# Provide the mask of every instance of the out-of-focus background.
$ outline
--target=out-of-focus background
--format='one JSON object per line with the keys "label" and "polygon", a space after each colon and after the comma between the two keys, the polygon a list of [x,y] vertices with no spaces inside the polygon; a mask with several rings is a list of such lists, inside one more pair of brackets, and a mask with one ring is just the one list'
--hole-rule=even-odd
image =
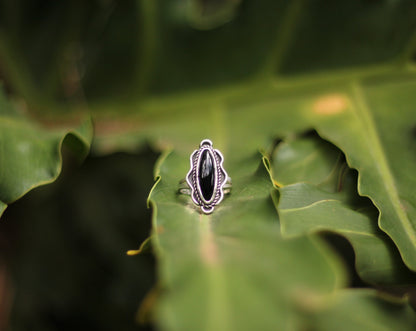
{"label": "out-of-focus background", "polygon": [[154,285],[154,262],[151,253],[127,257],[126,252],[131,249],[136,249],[149,234],[150,224],[150,212],[146,207],[146,197],[152,185],[152,164],[155,160],[155,154],[146,149],[137,155],[117,154],[104,157],[89,157],[81,167],[67,154],[63,172],[58,181],[50,185],[36,189],[7,209],[0,225],[1,271],[2,319],[10,313],[10,322],[2,320],[2,331],[8,323],[10,330],[149,330],[149,326],[138,327],[137,322],[140,303]]}
{"label": "out-of-focus background", "polygon": [[[354,75],[357,70],[376,70],[385,63],[393,64],[413,55],[414,33],[416,26],[416,2],[412,0],[285,1],[281,0],[95,0],[91,1],[73,0],[0,0],[0,77],[3,88],[19,109],[35,120],[49,126],[82,118],[85,113],[93,113],[97,138],[129,131],[135,134],[148,124],[129,121],[140,113],[152,113],[152,102],[175,95],[179,98],[190,91],[199,92],[217,88],[232,89],[243,83],[269,78],[286,82],[313,74],[334,72]],[[92,153],[82,165],[65,152],[63,172],[57,182],[34,190],[7,209],[0,222],[0,294],[4,299],[0,301],[0,329],[22,330],[151,330],[151,324],[137,324],[138,311],[142,301],[155,285],[154,261],[150,253],[131,257],[126,255],[127,250],[137,248],[150,232],[150,212],[146,206],[146,197],[153,183],[153,166],[159,153],[150,140],[147,144],[127,145],[129,151],[107,155],[108,151],[118,151],[110,144],[97,144]]]}
{"label": "out-of-focus background", "polygon": [[95,111],[117,112],[141,110],[133,107],[140,99],[228,85],[263,75],[288,77],[322,71],[351,69],[393,62],[402,56],[415,28],[416,4],[411,0],[368,0],[334,1],[212,0],[126,1],[106,0],[84,1],[21,1],[2,0],[0,10],[0,36],[1,76],[8,91],[22,97],[35,112],[70,112],[88,105]]}

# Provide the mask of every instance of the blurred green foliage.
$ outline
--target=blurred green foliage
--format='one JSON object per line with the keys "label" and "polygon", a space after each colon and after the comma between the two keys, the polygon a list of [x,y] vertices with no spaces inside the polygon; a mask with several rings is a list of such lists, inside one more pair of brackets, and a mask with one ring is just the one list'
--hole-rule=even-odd
{"label": "blurred green foliage", "polygon": [[62,101],[78,104],[87,101],[90,105],[100,100],[120,102],[116,111],[121,112],[126,101],[142,99],[146,96],[157,96],[169,93],[222,86],[264,75],[288,77],[292,75],[377,65],[383,63],[397,63],[413,54],[409,38],[415,29],[416,4],[411,0],[390,1],[358,0],[338,2],[297,0],[293,1],[180,0],[160,1],[156,0],[120,1],[115,0],[73,1],[44,1],[2,0],[0,4],[0,69],[8,85],[28,100],[31,106],[51,105],[53,111],[62,106]]}
{"label": "blurred green foliage", "polygon": [[[125,255],[127,251],[136,248],[150,233],[149,213],[144,202],[152,183],[152,164],[157,156],[149,149],[137,155],[119,154],[96,158],[88,158],[81,169],[76,161],[67,154],[63,174],[57,182],[49,186],[38,188],[8,208],[4,215],[0,226],[2,254],[10,268],[14,297],[10,325],[10,330],[113,330],[118,328],[122,330],[137,330],[136,315],[140,303],[154,283],[154,263],[150,253],[133,257]],[[138,329],[149,330],[147,326]]]}
{"label": "blurred green foliage", "polygon": [[[81,167],[64,152],[64,172],[55,184],[35,190],[7,208],[0,222],[1,253],[0,287],[0,328],[5,324],[9,305],[13,302],[9,325],[11,330],[108,330],[153,329],[133,322],[142,297],[155,283],[151,256],[126,257],[125,251],[137,248],[149,234],[150,216],[144,204],[152,182],[151,170],[160,151],[165,153],[156,165],[157,183],[149,196],[153,209],[153,245],[157,259],[158,285],[165,288],[154,307],[156,325],[166,329],[252,329],[256,327],[328,330],[336,328],[367,330],[371,328],[413,330],[416,316],[406,300],[381,295],[374,289],[356,290],[350,286],[381,286],[390,293],[409,294],[413,303],[416,265],[415,127],[415,96],[416,2],[412,0],[358,0],[342,1],[314,0],[140,0],[47,1],[0,0],[0,75],[9,100],[0,95],[0,212],[29,189],[56,179],[62,166],[62,147],[76,147],[74,154],[82,158],[91,143],[91,127],[68,136],[85,113],[94,115],[92,154]],[[189,169],[188,157],[201,139],[209,137],[226,156],[226,166],[234,181],[234,191],[210,218],[197,213],[184,197],[176,196],[177,183]],[[20,147],[30,141],[29,153]],[[68,129],[57,129],[63,121]]]}

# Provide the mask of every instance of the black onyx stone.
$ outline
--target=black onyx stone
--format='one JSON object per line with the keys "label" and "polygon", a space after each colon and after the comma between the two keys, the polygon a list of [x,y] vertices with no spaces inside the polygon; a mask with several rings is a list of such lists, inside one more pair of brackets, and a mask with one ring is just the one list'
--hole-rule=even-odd
{"label": "black onyx stone", "polygon": [[214,161],[211,154],[208,150],[204,150],[200,156],[199,167],[199,174],[198,178],[202,194],[205,200],[208,201],[212,198],[214,190],[215,178],[215,174]]}

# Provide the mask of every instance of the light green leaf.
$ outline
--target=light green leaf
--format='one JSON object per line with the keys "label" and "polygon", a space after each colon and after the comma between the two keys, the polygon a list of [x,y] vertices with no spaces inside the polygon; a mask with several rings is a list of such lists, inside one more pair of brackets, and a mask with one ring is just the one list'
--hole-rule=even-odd
{"label": "light green leaf", "polygon": [[4,203],[0,201],[0,217],[4,211],[7,207],[8,206]]}
{"label": "light green leaf", "polygon": [[79,128],[53,130],[44,128],[22,116],[18,114],[2,95],[0,99],[0,198],[5,210],[6,204],[13,202],[35,187],[54,181],[60,173],[62,165],[62,159],[61,150],[64,143],[76,152],[79,157],[84,158],[88,152],[92,137],[92,126],[91,121],[85,121]]}
{"label": "light green leaf", "polygon": [[308,299],[307,294],[324,299],[332,294],[335,289],[344,284],[343,270],[336,259],[317,237],[303,237],[287,240],[281,238],[278,219],[269,194],[274,190],[263,166],[258,166],[258,156],[246,157],[246,176],[238,175],[238,165],[226,161],[225,166],[233,180],[233,191],[210,216],[201,214],[187,196],[177,195],[178,183],[189,167],[188,157],[172,152],[162,158],[158,168],[156,185],[149,196],[154,211],[153,220],[154,236],[152,240],[160,262],[159,267],[160,279],[168,291],[161,299],[157,311],[159,324],[168,330],[226,330],[281,329],[298,322],[296,305]]}
{"label": "light green leaf", "polygon": [[[237,164],[226,163],[227,170],[233,178],[233,191],[211,215],[201,214],[187,196],[177,195],[179,181],[189,168],[188,158],[184,155],[172,152],[164,154],[157,166],[157,182],[149,198],[154,211],[153,220],[154,233],[153,244],[160,262],[159,269],[161,283],[167,287],[156,308],[157,320],[163,329],[171,330],[198,329],[251,330],[257,327],[263,329],[285,329],[290,325],[295,328],[331,325],[333,321],[330,311],[345,319],[355,312],[355,306],[348,306],[350,302],[360,301],[361,312],[366,314],[367,320],[344,321],[343,328],[355,326],[361,331],[370,324],[382,330],[400,317],[407,328],[414,321],[414,314],[408,305],[396,305],[372,294],[353,291],[339,294],[337,289],[345,283],[342,268],[318,238],[301,236],[284,240],[280,235],[278,219],[273,211],[269,195],[273,188],[264,169],[258,168],[255,156],[246,158],[246,175],[238,175]],[[335,213],[352,219],[357,229],[368,231],[371,225],[359,212],[359,219],[350,208],[341,206]],[[368,276],[381,278],[386,272],[378,270],[370,263],[368,267]],[[382,246],[374,256],[375,264],[386,259]],[[358,233],[357,241],[361,251],[366,252],[365,241]],[[397,310],[384,310],[385,318],[377,319],[384,309],[395,306]],[[321,191],[321,198],[330,193]],[[292,207],[291,201],[283,207]],[[370,247],[375,247],[369,238]],[[313,196],[310,191],[304,195]],[[392,274],[399,268],[392,268]],[[393,259],[393,264],[401,259]]]}
{"label": "light green leaf", "polygon": [[354,330],[361,331],[373,330],[386,331],[394,330],[413,331],[416,324],[416,316],[411,306],[409,305],[408,300],[395,298],[386,296],[382,296],[375,291],[369,289],[363,290],[355,289],[338,291],[332,302],[325,309],[310,315],[309,324],[314,325],[314,330],[327,331],[337,330],[344,331]]}
{"label": "light green leaf", "polygon": [[365,85],[354,84],[348,92],[348,96],[332,96],[334,103],[338,97],[338,102],[345,101],[345,108],[334,108],[328,107],[327,112],[322,112],[314,115],[314,124],[321,135],[341,148],[346,155],[349,165],[359,171],[358,191],[362,195],[369,196],[380,212],[379,225],[393,240],[399,249],[404,261],[412,270],[416,270],[416,209],[414,205],[416,198],[416,192],[414,188],[416,184],[416,158],[414,153],[416,142],[414,137],[415,117],[416,113],[413,106],[416,86],[414,79],[400,83],[394,82],[390,83]]}
{"label": "light green leaf", "polygon": [[273,179],[280,185],[287,185],[299,182],[304,182],[317,185],[329,182],[335,185],[330,185],[333,190],[335,190],[340,170],[339,166],[341,162],[341,154],[339,150],[329,143],[324,141],[318,137],[305,137],[292,140],[286,140],[278,144],[277,148],[273,152],[272,157],[272,167]]}
{"label": "light green leaf", "polygon": [[280,217],[282,234],[288,236],[297,236],[315,232],[330,231],[343,235],[352,245],[356,254],[356,269],[361,278],[368,282],[381,284],[386,283],[414,283],[416,274],[412,273],[404,266],[396,248],[386,235],[377,226],[377,214],[368,199],[359,197],[356,190],[357,180],[354,172],[349,169],[341,159],[339,150],[315,136],[307,136],[280,143],[272,154],[272,177],[280,183],[299,183],[279,188],[280,198],[278,208]]}
{"label": "light green leaf", "polygon": [[[96,147],[103,149],[116,146],[130,149],[137,148],[146,137],[162,148],[173,146],[182,151],[188,151],[203,138],[208,137],[218,144],[221,150],[233,152],[226,156],[234,162],[240,161],[240,170],[244,173],[244,153],[270,145],[274,137],[283,137],[315,127],[318,133],[341,149],[345,154],[349,165],[359,171],[359,194],[369,196],[380,212],[380,226],[393,240],[398,247],[403,260],[409,268],[416,271],[416,218],[414,206],[416,177],[412,174],[416,173],[415,145],[413,117],[415,113],[413,108],[416,80],[413,74],[404,75],[404,80],[376,84],[377,77],[394,77],[393,71],[387,69],[385,73],[373,75],[370,83],[352,89],[348,79],[340,78],[342,83],[336,80],[328,87],[330,81],[325,81],[321,84],[289,85],[274,87],[266,85],[259,89],[254,85],[241,86],[227,91],[217,91],[213,94],[188,95],[185,99],[174,97],[152,101],[145,105],[152,112],[138,116],[136,121],[147,123],[139,132],[103,135],[98,138]],[[363,95],[367,96],[372,104],[362,105]],[[194,112],[196,108],[204,110],[204,116]],[[391,110],[400,108],[400,116]],[[283,96],[290,89],[291,95]],[[308,89],[309,94],[301,93]]]}
{"label": "light green leaf", "polygon": [[[316,250],[327,251],[320,245],[311,245],[306,237],[296,239],[305,242],[301,252],[279,237],[276,216],[266,201],[271,187],[270,181],[260,184],[253,165],[258,163],[257,149],[269,150],[276,138],[284,138],[313,128],[345,153],[350,166],[359,169],[359,192],[370,197],[381,212],[380,226],[392,237],[408,265],[416,271],[416,256],[414,203],[415,199],[414,114],[416,76],[412,60],[415,45],[414,26],[415,1],[386,1],[375,4],[358,1],[336,2],[320,1],[245,1],[232,22],[211,31],[196,31],[184,25],[177,15],[183,14],[183,7],[171,8],[180,2],[145,1],[119,3],[113,17],[98,7],[112,10],[112,4],[92,8],[107,18],[98,32],[99,40],[88,47],[81,39],[71,44],[84,46],[69,53],[62,69],[48,63],[61,63],[60,52],[51,52],[32,41],[28,48],[20,26],[3,27],[0,39],[0,56],[11,85],[29,100],[36,100],[43,90],[51,91],[44,98],[60,101],[67,84],[60,85],[56,73],[67,71],[66,84],[79,75],[77,95],[86,97],[97,116],[98,134],[96,149],[106,152],[123,149],[134,150],[148,140],[162,150],[173,147],[178,154],[171,154],[162,165],[160,180],[150,196],[154,211],[154,241],[160,261],[161,278],[171,289],[160,307],[162,324],[177,329],[203,324],[204,317],[210,327],[216,326],[248,328],[254,322],[256,328],[267,327],[271,317],[286,323],[294,313],[285,293],[297,285],[323,288],[334,281],[304,279],[317,271],[330,279],[325,260]],[[183,206],[190,201],[175,195],[178,180],[186,175],[188,154],[202,138],[210,138],[224,154],[235,183],[235,192],[210,216],[201,216],[189,206]],[[219,257],[227,263],[211,270],[209,247],[216,247]],[[352,209],[336,202],[337,213],[350,215]],[[76,15],[81,3],[75,2],[71,23],[84,16]],[[68,26],[90,26],[88,14],[81,23]],[[36,37],[38,30],[29,25],[26,30]],[[252,302],[265,302],[264,307],[253,309]],[[378,315],[366,310],[369,320],[376,320]],[[47,37],[56,31],[46,24]],[[32,60],[35,49],[42,64]],[[308,297],[301,289],[301,298],[315,298],[314,293]],[[11,17],[13,12],[4,10],[3,15]],[[295,281],[287,271],[300,276]],[[94,54],[96,49],[103,49],[99,57]],[[107,42],[114,34],[116,43]],[[51,53],[58,61],[49,61]],[[294,259],[285,264],[286,256]],[[115,109],[118,116],[114,122]]]}
{"label": "light green leaf", "polygon": [[356,256],[356,269],[361,278],[369,282],[381,284],[390,283],[415,283],[416,274],[411,272],[403,265],[399,254],[391,241],[377,226],[375,218],[370,215],[356,211],[344,203],[342,194],[325,192],[309,184],[301,183],[280,188],[280,201],[278,207],[281,225],[282,234],[290,237],[303,235],[309,233],[325,231],[332,231],[341,235],[348,239],[353,246]]}

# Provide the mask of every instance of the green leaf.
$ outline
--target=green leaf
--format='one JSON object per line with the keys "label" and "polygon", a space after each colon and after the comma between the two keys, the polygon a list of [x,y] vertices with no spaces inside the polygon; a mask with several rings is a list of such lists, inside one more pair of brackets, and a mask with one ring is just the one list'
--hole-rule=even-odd
{"label": "green leaf", "polygon": [[332,145],[315,136],[310,135],[280,143],[272,154],[272,176],[274,180],[283,183],[297,183],[279,188],[280,198],[277,206],[280,218],[282,234],[288,236],[298,236],[316,232],[331,231],[344,236],[353,246],[356,256],[356,269],[361,278],[368,282],[381,284],[386,283],[414,283],[415,275],[404,266],[396,248],[386,235],[377,226],[377,216],[368,200],[358,196],[356,188],[357,179],[353,172],[343,162],[339,151]]}
{"label": "green leaf", "polygon": [[[257,167],[257,157],[246,158],[246,175],[238,175],[238,164],[225,163],[229,173],[233,178],[233,191],[211,215],[201,214],[187,196],[177,194],[179,181],[189,168],[188,158],[176,152],[165,153],[158,163],[156,174],[157,182],[150,195],[149,200],[154,210],[153,219],[154,234],[152,241],[159,260],[160,280],[167,290],[160,298],[156,309],[158,325],[167,330],[202,329],[250,330],[254,328],[267,329],[283,329],[290,324],[296,329],[303,327],[329,328],[337,316],[345,321],[342,326],[346,329],[356,326],[361,331],[370,324],[383,330],[385,323],[390,326],[398,317],[406,328],[413,323],[415,316],[408,304],[397,304],[366,291],[337,291],[345,282],[343,270],[338,261],[317,237],[300,236],[287,240],[280,236],[279,223],[270,200],[270,192],[274,191],[265,169]],[[362,218],[355,220],[356,215],[347,218],[366,231],[373,223],[366,222],[362,214],[357,213]],[[359,318],[347,321],[348,317],[355,313],[357,305],[366,319]],[[383,271],[377,270],[370,262],[368,274],[374,278]],[[365,241],[358,234],[359,251],[365,251]],[[374,256],[376,266],[379,258],[384,263],[383,253],[377,252]],[[355,212],[345,207],[335,214]],[[379,315],[384,312],[385,316],[380,320]],[[370,237],[369,244],[373,247]]]}
{"label": "green leaf", "polygon": [[236,12],[240,4],[241,0],[226,0],[218,3],[212,2],[206,2],[199,0],[192,0],[188,2],[186,10],[189,23],[194,27],[198,29],[207,30],[215,28],[220,26],[230,21],[236,14]]}
{"label": "green leaf", "polygon": [[376,330],[384,331],[395,330],[413,330],[416,323],[416,316],[411,306],[409,305],[408,300],[382,296],[373,290],[367,289],[363,290],[354,289],[337,291],[336,295],[330,304],[322,310],[309,315],[308,324],[314,325],[314,330],[327,331],[338,330],[342,331],[355,330],[359,331]]}
{"label": "green leaf", "polygon": [[263,166],[259,168],[257,156],[246,158],[246,175],[238,175],[238,165],[226,161],[225,166],[233,180],[233,191],[211,215],[203,215],[192,203],[189,196],[177,195],[179,179],[189,170],[189,158],[174,151],[162,157],[157,169],[157,182],[150,195],[150,202],[153,208],[153,227],[155,232],[152,240],[159,260],[160,279],[168,290],[159,303],[157,314],[160,325],[169,330],[244,330],[281,328],[296,320],[296,305],[307,298],[304,293],[325,298],[345,282],[341,266],[323,243],[316,237],[303,237],[287,240],[281,239],[278,218],[269,195],[273,190],[269,177]]}
{"label": "green leaf", "polygon": [[287,185],[302,182],[310,183],[316,185],[322,184],[326,182],[336,182],[331,189],[335,189],[338,179],[341,154],[339,150],[332,145],[324,141],[318,137],[304,137],[298,139],[290,140],[286,140],[278,144],[277,148],[273,151],[272,158],[272,167],[273,179],[280,185]]}
{"label": "green leaf", "polygon": [[54,181],[60,173],[62,165],[62,154],[61,150],[64,143],[76,152],[79,157],[84,158],[88,152],[92,137],[92,125],[90,120],[85,121],[82,125],[74,129],[65,129],[53,130],[44,128],[22,116],[6,101],[5,97],[1,93],[0,100],[0,170],[0,199],[3,212],[6,205],[16,200],[33,188]]}
{"label": "green leaf", "polygon": [[321,135],[341,148],[346,155],[349,165],[359,171],[358,191],[362,195],[370,197],[380,212],[379,225],[393,240],[399,249],[404,261],[412,270],[416,270],[416,209],[414,205],[416,194],[414,188],[416,184],[416,160],[414,151],[416,144],[414,136],[415,119],[415,111],[413,106],[416,84],[414,80],[399,83],[395,82],[390,83],[365,85],[354,84],[348,92],[348,97],[344,97],[347,107],[335,111],[329,107],[328,112],[322,112],[315,115],[314,124]]}
{"label": "green leaf", "polygon": [[356,269],[361,278],[369,282],[381,284],[390,283],[414,283],[415,274],[410,272],[402,263],[400,256],[392,242],[377,226],[375,217],[356,211],[342,201],[342,195],[323,191],[309,184],[304,183],[287,186],[280,189],[280,201],[278,207],[281,225],[282,234],[288,236],[297,236],[315,232],[332,231],[343,236],[349,240],[353,247],[356,255]]}
{"label": "green leaf", "polygon": [[[129,133],[102,135],[97,141],[97,148],[120,146],[131,149],[136,147],[146,137],[162,147],[172,146],[183,151],[191,149],[201,138],[208,137],[221,146],[221,150],[232,151],[227,157],[240,160],[244,164],[242,155],[246,152],[270,145],[273,137],[284,137],[293,132],[301,132],[310,128],[316,128],[318,133],[341,149],[345,153],[349,166],[359,171],[359,194],[369,197],[380,211],[380,226],[393,240],[397,246],[404,261],[409,268],[416,271],[416,211],[414,206],[416,181],[416,171],[414,127],[414,91],[416,87],[415,75],[410,74],[400,77],[407,80],[382,83],[374,83],[378,75],[369,83],[352,88],[348,81],[328,87],[326,82],[314,87],[307,85],[310,94],[302,93],[302,88],[293,86],[289,89],[292,94],[284,96],[285,86],[273,88],[267,85],[258,90],[255,86],[247,86],[227,92],[215,91],[219,94],[189,95],[184,100],[178,97],[156,100],[144,106],[149,108],[149,113],[137,117],[136,121],[146,123],[138,134]],[[195,109],[203,109],[204,116],[194,112]],[[368,105],[363,103],[363,95],[368,99]],[[394,77],[392,71],[383,77]],[[399,117],[392,109],[400,109]]]}
{"label": "green leaf", "polygon": [[[337,145],[346,155],[349,165],[359,170],[359,192],[370,197],[379,209],[381,226],[393,239],[409,267],[416,271],[414,192],[415,177],[414,140],[415,69],[412,61],[415,46],[414,25],[415,2],[405,1],[364,2],[357,0],[329,4],[325,1],[244,1],[232,21],[209,31],[196,31],[183,23],[184,7],[173,1],[168,4],[143,0],[137,7],[129,2],[117,5],[112,16],[112,4],[92,6],[104,19],[91,23],[98,28],[90,48],[78,39],[82,52],[74,48],[65,58],[69,59],[60,71],[48,63],[61,63],[60,51],[51,53],[58,61],[49,61],[50,57],[38,56],[46,66],[25,63],[32,51],[19,58],[19,49],[40,49],[41,56],[48,48],[39,48],[36,42],[29,48],[24,48],[19,25],[11,24],[15,29],[2,27],[0,38],[0,55],[12,86],[29,99],[47,86],[53,100],[65,95],[67,83],[78,88],[70,100],[85,95],[97,116],[98,137],[95,148],[102,151],[135,150],[147,140],[162,150],[173,147],[177,153],[164,161],[158,184],[151,194],[156,235],[153,239],[160,259],[162,280],[172,287],[159,310],[166,313],[160,322],[178,329],[202,315],[210,321],[228,322],[240,317],[244,323],[254,308],[243,309],[267,289],[265,309],[273,309],[273,316],[285,318],[292,305],[279,305],[281,298],[271,295],[282,279],[271,283],[271,274],[266,276],[262,292],[256,289],[257,269],[266,270],[275,257],[284,258],[279,249],[268,251],[274,234],[277,247],[284,247],[288,241],[278,237],[278,231],[258,219],[272,218],[272,210],[264,206],[265,198],[256,201],[244,200],[249,191],[261,196],[257,181],[250,177],[259,160],[257,149],[268,150],[275,140],[314,128],[329,141]],[[237,190],[209,217],[199,217],[198,212],[182,205],[190,201],[174,194],[179,179],[186,175],[188,154],[202,138],[210,138],[224,154]],[[241,261],[241,272],[233,273],[224,267],[219,273],[207,269],[199,248],[213,241],[229,263]],[[305,244],[300,258],[279,266],[273,277],[287,277],[285,271],[307,262],[316,250]],[[240,251],[222,247],[222,234],[236,233]],[[353,212],[347,202],[348,208],[337,202],[336,207],[340,214]],[[256,321],[269,321],[270,313],[263,319],[262,310],[256,309]],[[64,72],[65,78],[60,87],[56,72]],[[178,169],[172,159],[180,158],[184,164]],[[318,285],[301,278],[299,284]],[[12,18],[13,9],[0,14]],[[87,10],[81,20],[85,23],[90,17]],[[229,296],[222,284],[231,284]],[[217,300],[205,305],[212,294]],[[97,103],[104,96],[113,100]],[[198,301],[197,293],[202,293],[204,301]],[[252,248],[260,254],[248,254]],[[369,312],[369,320],[378,318]],[[321,270],[315,264],[310,270]],[[237,284],[244,285],[237,290],[233,285]],[[68,24],[77,28],[83,24]],[[233,305],[221,298],[232,300]],[[293,286],[289,277],[289,289]],[[114,122],[115,109],[118,117]]]}
{"label": "green leaf", "polygon": [[7,207],[8,206],[4,203],[0,201],[0,217],[4,211]]}
{"label": "green leaf", "polygon": [[[190,150],[195,143],[205,137],[209,137],[227,151],[233,151],[227,157],[244,164],[242,154],[270,145],[273,137],[284,137],[294,132],[301,132],[310,128],[316,128],[318,133],[341,149],[345,154],[349,165],[359,171],[359,194],[370,197],[380,212],[380,226],[395,242],[405,263],[411,270],[416,270],[416,218],[414,204],[416,198],[413,188],[416,184],[416,162],[413,157],[415,148],[413,103],[416,81],[413,73],[400,76],[400,81],[373,83],[379,75],[374,75],[369,83],[351,86],[347,79],[342,79],[342,83],[334,82],[328,87],[328,81],[314,86],[306,83],[306,87],[293,85],[288,87],[284,85],[279,87],[248,85],[226,91],[196,95],[189,95],[184,98],[174,97],[153,101],[143,105],[149,109],[149,114],[141,114],[135,121],[148,124],[136,134],[129,133],[102,135],[97,140],[97,148],[120,146],[131,149],[136,147],[147,137],[161,147],[172,146],[183,151]],[[393,72],[388,70],[379,77],[394,77]],[[368,105],[362,105],[364,94],[369,100]],[[196,108],[204,110],[204,116],[194,112]],[[391,109],[400,109],[400,117],[395,114]],[[304,93],[304,89],[309,90],[309,94]],[[289,90],[291,95],[283,94]]]}

